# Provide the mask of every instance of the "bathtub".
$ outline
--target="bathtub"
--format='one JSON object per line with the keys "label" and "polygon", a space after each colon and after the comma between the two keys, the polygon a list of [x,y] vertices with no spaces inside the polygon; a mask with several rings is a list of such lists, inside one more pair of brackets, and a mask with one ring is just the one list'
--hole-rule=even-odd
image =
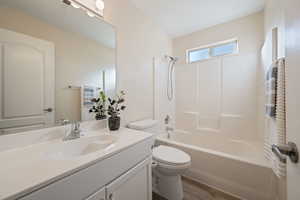
{"label": "bathtub", "polygon": [[221,136],[212,134],[190,133],[180,132],[179,131],[172,133],[169,139],[166,134],[158,136],[156,141],[157,145],[166,145],[178,148],[188,153],[192,159],[192,167],[183,175],[185,176],[199,182],[231,194],[242,199],[253,200],[273,200],[272,194],[274,178],[269,162],[263,157],[263,145],[260,143],[229,139]]}

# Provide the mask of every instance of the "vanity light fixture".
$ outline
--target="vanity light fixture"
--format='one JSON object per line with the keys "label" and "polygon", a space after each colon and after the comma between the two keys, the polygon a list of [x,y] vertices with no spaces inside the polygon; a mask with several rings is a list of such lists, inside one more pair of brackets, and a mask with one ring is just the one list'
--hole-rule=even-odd
{"label": "vanity light fixture", "polygon": [[79,8],[85,11],[88,16],[91,17],[98,17],[102,18],[103,16],[104,4],[103,0],[95,0],[95,7],[93,9],[86,6],[76,0],[63,0],[61,1],[67,5],[71,6],[78,9]]}
{"label": "vanity light fixture", "polygon": [[89,11],[86,11],[86,14],[90,17],[95,17],[95,14]]}
{"label": "vanity light fixture", "polygon": [[81,7],[81,6],[74,2],[71,2],[71,6],[72,6],[77,9]]}
{"label": "vanity light fixture", "polygon": [[104,10],[105,6],[104,1],[102,0],[96,0],[95,3],[96,8],[99,10]]}
{"label": "vanity light fixture", "polygon": [[69,0],[63,0],[61,1],[67,5],[71,5],[71,1]]}

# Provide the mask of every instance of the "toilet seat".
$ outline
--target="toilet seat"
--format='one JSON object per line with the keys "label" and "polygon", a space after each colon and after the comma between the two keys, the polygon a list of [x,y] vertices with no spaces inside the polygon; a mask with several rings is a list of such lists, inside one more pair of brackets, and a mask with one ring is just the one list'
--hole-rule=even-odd
{"label": "toilet seat", "polygon": [[158,162],[157,165],[162,168],[169,170],[184,170],[190,167],[191,166],[191,162],[184,164],[178,165],[177,163],[176,165],[172,164],[167,164],[160,162]]}
{"label": "toilet seat", "polygon": [[174,168],[185,168],[189,166],[191,162],[191,160],[190,156],[186,153],[178,149],[172,147],[161,145],[162,146],[155,147],[153,150],[153,160],[157,161],[159,165],[163,166],[167,168],[173,169]]}

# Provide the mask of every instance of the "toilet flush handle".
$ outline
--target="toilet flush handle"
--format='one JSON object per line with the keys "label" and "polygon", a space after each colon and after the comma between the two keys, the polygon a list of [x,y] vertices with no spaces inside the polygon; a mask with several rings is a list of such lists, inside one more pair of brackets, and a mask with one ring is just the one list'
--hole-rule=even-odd
{"label": "toilet flush handle", "polygon": [[158,165],[159,164],[155,161],[152,161],[152,169],[156,168]]}

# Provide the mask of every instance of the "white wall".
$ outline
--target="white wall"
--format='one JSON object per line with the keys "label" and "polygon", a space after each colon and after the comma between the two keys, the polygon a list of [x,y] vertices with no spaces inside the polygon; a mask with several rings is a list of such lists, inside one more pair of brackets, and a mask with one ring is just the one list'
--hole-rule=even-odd
{"label": "white wall", "polygon": [[[262,142],[263,138],[263,131],[258,124],[258,105],[263,103],[257,98],[258,88],[257,84],[260,65],[260,53],[263,42],[263,12],[232,21],[228,23],[222,24],[181,37],[174,39],[173,44],[174,55],[180,57],[180,62],[176,68],[176,128],[194,132],[203,131],[207,132],[224,134],[230,137],[238,139],[253,140]],[[205,61],[192,64],[186,64],[185,52],[188,49],[227,40],[233,38],[237,38],[239,42],[239,54],[212,59]]]}
{"label": "white wall", "polygon": [[[154,108],[153,92],[154,90],[153,57],[156,57],[160,64],[156,67],[160,70],[157,73],[159,77],[159,91],[156,92],[156,96],[159,97],[158,105],[160,122],[162,123],[162,120],[166,114],[171,114],[173,117],[174,107],[174,103],[168,102],[165,92],[166,88],[167,72],[166,62],[162,60],[165,54],[172,54],[172,44],[170,39],[167,34],[163,32],[160,28],[141,12],[128,0],[110,0],[105,2],[104,18],[112,24],[114,25],[117,31],[117,62],[118,90],[124,90],[127,94],[126,99],[127,109],[123,116],[123,123],[152,117]],[[93,2],[90,0],[81,0],[89,5]]]}
{"label": "white wall", "polygon": [[[282,0],[267,0],[265,10],[265,24],[264,28],[265,32],[265,42],[262,51],[262,66],[261,70],[265,74],[268,69],[272,63],[272,32],[273,28],[278,28],[278,57],[285,57],[285,27],[284,10],[284,6]],[[274,180],[277,182],[274,186],[274,193],[276,196],[276,200],[286,200],[286,180],[282,179],[281,180],[277,179],[274,174]],[[273,120],[267,119],[265,123],[265,129],[266,137],[270,132],[271,134],[275,133],[275,123]],[[260,93],[260,98],[264,99],[264,93],[262,90]],[[260,84],[262,85],[265,83],[261,82]],[[264,119],[260,120],[264,122]]]}

